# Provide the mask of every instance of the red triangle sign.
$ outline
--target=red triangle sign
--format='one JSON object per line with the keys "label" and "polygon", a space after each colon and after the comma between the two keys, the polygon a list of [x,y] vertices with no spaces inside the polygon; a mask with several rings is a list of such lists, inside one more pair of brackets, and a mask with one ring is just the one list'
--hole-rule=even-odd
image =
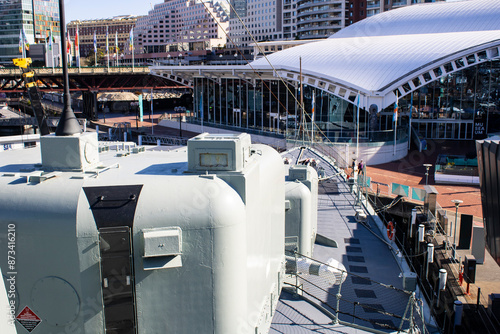
{"label": "red triangle sign", "polygon": [[31,333],[39,324],[42,320],[27,306],[17,315],[16,319],[27,331]]}

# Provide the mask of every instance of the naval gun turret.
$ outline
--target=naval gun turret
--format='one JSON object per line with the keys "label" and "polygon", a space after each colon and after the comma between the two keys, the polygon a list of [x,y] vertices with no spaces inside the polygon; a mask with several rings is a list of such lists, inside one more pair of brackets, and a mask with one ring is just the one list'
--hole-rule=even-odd
{"label": "naval gun turret", "polygon": [[[15,253],[16,290],[14,302],[17,316],[25,307],[40,320],[36,325],[37,333],[61,333],[78,331],[84,333],[267,333],[282,286],[285,268],[284,242],[285,206],[285,180],[283,163],[278,153],[266,145],[252,145],[248,134],[228,135],[200,135],[190,140],[187,147],[160,152],[133,145],[98,143],[96,133],[79,133],[69,136],[50,135],[41,137],[41,148],[3,152],[0,170],[0,240],[4,249],[9,227],[15,228]],[[11,270],[6,256],[0,258],[0,266],[4,275]],[[23,331],[21,322],[17,321],[18,332]]]}

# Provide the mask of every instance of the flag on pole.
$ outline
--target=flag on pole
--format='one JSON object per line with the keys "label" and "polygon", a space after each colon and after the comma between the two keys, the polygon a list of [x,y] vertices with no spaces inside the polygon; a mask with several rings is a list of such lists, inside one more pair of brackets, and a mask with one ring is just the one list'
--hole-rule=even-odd
{"label": "flag on pole", "polygon": [[76,26],[75,39],[74,43],[75,47],[75,53],[77,64],[79,67],[80,58],[79,43],[79,39],[78,26]]}
{"label": "flag on pole", "polygon": [[311,121],[314,122],[315,110],[315,92],[313,92],[312,97],[312,116]]}
{"label": "flag on pole", "polygon": [[30,46],[26,35],[23,27],[22,32],[24,43],[25,48],[28,52],[29,50],[29,46]]}
{"label": "flag on pole", "polygon": [[115,48],[116,56],[118,57],[119,48],[118,47],[118,39],[117,30],[115,33]]}
{"label": "flag on pole", "polygon": [[68,55],[71,55],[71,46],[72,48],[71,38],[69,34],[69,30],[67,33],[67,51]]}
{"label": "flag on pole", "polygon": [[133,27],[130,31],[129,38],[129,51],[133,51]]}
{"label": "flag on pole", "polygon": [[97,54],[97,45],[96,32],[94,31],[93,39],[94,53]]}
{"label": "flag on pole", "polygon": [[78,53],[79,49],[79,39],[78,30],[78,26],[76,27],[75,38],[75,43],[74,41],[75,49],[75,53],[79,54]]}
{"label": "flag on pole", "polygon": [[108,26],[106,26],[106,54],[110,53],[109,52],[109,39],[108,30]]}
{"label": "flag on pole", "polygon": [[398,114],[398,97],[397,97],[394,108],[393,121],[395,123],[397,122]]}
{"label": "flag on pole", "polygon": [[50,26],[49,41],[49,50],[52,51],[53,41],[52,30],[52,26]]}
{"label": "flag on pole", "polygon": [[19,52],[22,53],[23,51],[23,39],[22,30],[20,30],[19,43]]}

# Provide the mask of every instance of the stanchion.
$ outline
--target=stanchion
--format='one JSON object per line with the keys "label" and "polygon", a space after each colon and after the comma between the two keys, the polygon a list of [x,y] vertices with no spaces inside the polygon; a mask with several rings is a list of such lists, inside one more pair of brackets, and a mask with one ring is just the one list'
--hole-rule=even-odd
{"label": "stanchion", "polygon": [[439,272],[439,278],[438,291],[437,302],[436,307],[439,307],[440,297],[440,292],[446,289],[447,272],[446,269],[440,269]]}

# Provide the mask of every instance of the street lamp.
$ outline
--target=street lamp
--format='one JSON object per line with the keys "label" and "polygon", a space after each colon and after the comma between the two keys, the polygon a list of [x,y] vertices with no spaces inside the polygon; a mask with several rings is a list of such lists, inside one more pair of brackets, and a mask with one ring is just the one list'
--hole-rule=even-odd
{"label": "street lamp", "polygon": [[426,169],[426,174],[425,172],[426,178],[426,185],[428,185],[428,180],[429,170],[432,166],[432,164],[423,164],[423,165]]}
{"label": "street lamp", "polygon": [[453,259],[456,259],[456,238],[458,214],[458,208],[461,203],[463,203],[463,201],[462,200],[454,199],[455,200],[451,200],[455,205],[456,210],[455,219],[454,235],[453,242]]}

